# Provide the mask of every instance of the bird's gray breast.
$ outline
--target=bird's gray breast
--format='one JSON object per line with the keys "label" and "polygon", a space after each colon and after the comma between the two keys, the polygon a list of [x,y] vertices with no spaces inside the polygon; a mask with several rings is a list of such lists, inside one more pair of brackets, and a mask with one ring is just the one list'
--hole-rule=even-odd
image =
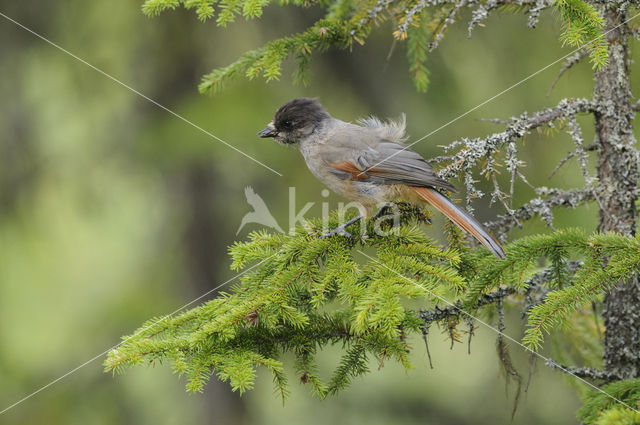
{"label": "bird's gray breast", "polygon": [[386,201],[388,188],[385,186],[373,181],[364,181],[354,180],[349,172],[338,170],[329,165],[321,152],[323,148],[322,144],[312,144],[305,146],[301,145],[301,151],[311,172],[323,183],[336,194],[349,200],[358,202],[363,205],[367,205],[374,204],[382,200]]}
{"label": "bird's gray breast", "polygon": [[307,141],[300,144],[300,150],[310,171],[321,181],[332,189],[337,191],[337,187],[342,183],[342,179],[339,178],[331,172],[332,168],[327,164],[321,154],[322,145],[317,141]]}

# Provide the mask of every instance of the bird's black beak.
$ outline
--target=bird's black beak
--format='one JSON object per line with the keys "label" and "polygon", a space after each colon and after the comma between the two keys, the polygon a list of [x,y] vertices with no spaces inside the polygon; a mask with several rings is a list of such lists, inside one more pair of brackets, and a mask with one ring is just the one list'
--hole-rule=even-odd
{"label": "bird's black beak", "polygon": [[266,138],[278,136],[278,132],[275,128],[271,122],[266,128],[256,134],[262,138]]}

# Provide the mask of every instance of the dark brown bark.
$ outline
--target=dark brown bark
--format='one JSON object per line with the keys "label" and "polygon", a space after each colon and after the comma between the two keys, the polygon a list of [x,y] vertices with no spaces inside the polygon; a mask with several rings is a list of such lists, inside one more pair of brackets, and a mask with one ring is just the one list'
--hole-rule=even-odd
{"label": "dark brown bark", "polygon": [[[638,179],[637,154],[632,123],[634,112],[632,107],[629,74],[628,38],[630,34],[627,24],[619,25],[628,18],[619,12],[615,6],[602,6],[601,11],[605,19],[609,54],[609,65],[595,73],[594,101],[596,108],[595,118],[597,143],[600,149],[598,163],[600,218],[598,230],[604,232],[613,231],[626,235],[634,235],[636,230],[636,190]],[[640,377],[640,286],[637,279],[619,282],[606,294],[603,313],[606,330],[605,338],[604,357],[606,371],[625,378]]]}
{"label": "dark brown bark", "polygon": [[[220,229],[216,224],[223,222],[221,209],[216,202],[220,188],[215,182],[221,180],[216,175],[213,166],[205,161],[194,161],[187,164],[187,168],[182,171],[186,179],[182,187],[187,217],[185,237],[186,265],[189,276],[189,286],[190,298],[209,292],[221,279],[220,269],[224,267],[221,260],[225,258],[226,246],[224,234],[228,229]],[[246,407],[239,395],[233,392],[227,383],[213,379],[205,389],[207,410],[212,423],[220,425],[240,425],[246,423]],[[202,300],[213,299],[218,295],[217,291]]]}
{"label": "dark brown bark", "polygon": [[[221,211],[216,202],[221,186],[215,182],[221,181],[214,167],[214,163],[205,159],[191,158],[173,164],[172,187],[175,191],[176,207],[186,218],[184,233],[184,267],[188,277],[182,284],[188,299],[201,296],[222,282],[224,275],[218,271],[224,268],[222,261],[225,257],[226,249],[225,237],[220,234],[228,230],[215,225],[222,222]],[[167,72],[157,74],[163,78],[155,82],[156,89],[151,96],[163,105],[179,105],[193,89],[194,83],[199,77],[199,71],[202,67],[202,57],[192,45],[196,30],[192,24],[192,17],[185,11],[178,14],[167,16],[161,37],[155,46],[158,50],[152,55],[155,69],[163,69]],[[209,423],[220,425],[240,425],[247,422],[245,405],[237,393],[233,392],[227,383],[213,379],[206,388],[202,401],[205,405]],[[206,301],[215,297],[218,292],[214,292],[199,301]],[[147,103],[144,107],[155,108],[155,106]]]}

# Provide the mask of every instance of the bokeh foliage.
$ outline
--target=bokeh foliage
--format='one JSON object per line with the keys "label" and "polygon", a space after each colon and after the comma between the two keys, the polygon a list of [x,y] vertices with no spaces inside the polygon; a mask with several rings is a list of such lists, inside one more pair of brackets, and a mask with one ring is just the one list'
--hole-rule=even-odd
{"label": "bokeh foliage", "polygon": [[[247,212],[242,189],[253,184],[281,223],[286,219],[286,184],[219,145],[11,23],[2,20],[0,103],[0,198],[0,287],[3,383],[0,394],[5,407],[116,343],[119,336],[151,316],[164,315],[230,277],[224,248],[235,241],[238,217]],[[257,82],[240,81],[213,99],[200,98],[194,90],[202,73],[229,62],[233,57],[282,33],[295,33],[315,10],[296,7],[264,9],[269,21],[238,22],[225,29],[199,23],[179,11],[150,20],[141,15],[138,1],[3,2],[2,11],[67,49],[280,170],[298,186],[298,203],[317,200],[321,189],[294,154],[256,141],[254,136],[281,102],[298,95],[320,96],[335,114],[348,120],[374,112],[383,116],[407,112],[410,131],[415,136],[448,121],[453,115],[563,54],[555,13],[544,14],[537,31],[526,30],[522,15],[506,14],[468,40],[460,19],[447,31],[447,48],[430,56],[431,85],[428,97],[420,96],[405,82],[406,64],[395,56],[385,62],[390,32],[376,31],[351,56],[344,53],[314,56],[313,90],[291,85],[286,77],[265,87]],[[292,395],[285,408],[275,408],[267,377],[259,372],[257,388],[237,402],[210,382],[203,396],[187,396],[166,368],[140,368],[111,380],[97,360],[3,415],[3,424],[80,423],[157,424],[227,422],[226,409],[233,408],[244,421],[259,424],[348,422],[423,424],[427,418],[438,423],[494,423],[508,420],[502,383],[496,373],[493,334],[476,330],[472,357],[460,343],[450,352],[445,329],[431,333],[435,369],[429,371],[418,343],[410,355],[418,370],[404,375],[393,364],[352,383],[352,390],[329,402],[318,402],[292,381]],[[464,135],[479,135],[493,130],[493,124],[475,120],[480,117],[508,117],[516,111],[546,105],[544,94],[555,76],[551,69],[494,104],[439,132],[437,137],[415,148],[427,156],[441,154],[437,145]],[[577,401],[569,388],[558,384],[558,375],[539,366],[526,403],[522,405],[516,423],[571,423]],[[526,174],[532,182],[545,181],[553,166],[548,159],[559,159],[572,144],[560,134],[541,151],[542,134],[531,134],[523,153],[530,165]],[[577,93],[589,94],[592,74],[580,63],[551,95],[552,100]],[[189,228],[197,225],[198,210],[218,223],[213,245],[190,247]],[[555,227],[593,225],[595,209],[583,208],[556,212]],[[549,184],[572,185],[581,178],[570,163]],[[591,356],[597,357],[600,341],[589,310],[579,314],[594,335]],[[582,328],[561,335],[559,342],[572,341],[576,350],[585,350]],[[336,348],[318,357],[319,366],[328,371],[341,353]],[[514,237],[545,229],[544,223],[535,219],[528,228],[513,230]],[[490,219],[499,211],[477,200],[479,218]],[[212,272],[202,274],[193,262],[200,251]],[[438,239],[439,225],[425,230]],[[377,73],[342,72],[374,68]],[[229,201],[220,209],[220,196]],[[508,318],[518,324],[519,313]],[[585,127],[585,140],[593,134]]]}
{"label": "bokeh foliage", "polygon": [[[396,40],[406,41],[410,73],[416,87],[420,92],[426,92],[428,85],[427,55],[441,40],[448,26],[456,20],[463,9],[474,9],[474,16],[469,25],[469,36],[472,29],[484,20],[492,9],[530,14],[530,26],[534,26],[541,8],[548,6],[545,2],[521,0],[517,2],[503,1],[491,2],[459,0],[455,1],[422,0],[417,2],[413,0],[392,1],[388,0],[336,0],[332,1],[282,0],[277,3],[281,6],[293,5],[306,8],[319,7],[324,10],[325,15],[304,31],[272,41],[257,49],[246,52],[235,62],[225,67],[216,69],[204,76],[199,88],[202,93],[219,92],[229,80],[240,77],[252,79],[262,76],[267,82],[281,77],[283,60],[293,56],[297,65],[293,81],[305,84],[309,81],[311,54],[316,51],[325,51],[330,48],[350,49],[358,45],[364,45],[373,30],[388,20],[395,29],[392,34]],[[573,47],[583,47],[589,51],[594,68],[602,67],[608,63],[606,44],[602,36],[603,20],[593,5],[583,0],[554,0],[553,5],[559,12],[564,26],[559,40]],[[224,27],[241,16],[246,19],[261,18],[264,8],[272,2],[265,0],[146,0],[143,6],[143,12],[152,17],[182,5],[187,9],[194,9],[200,20],[216,19],[217,25]]]}
{"label": "bokeh foliage", "polygon": [[[455,307],[466,298],[465,308],[473,311],[482,306],[479,299],[490,289],[506,289],[523,294],[530,292],[530,282],[540,257],[548,259],[547,279],[541,281],[547,287],[539,303],[527,306],[528,326],[523,342],[531,349],[541,349],[544,332],[565,328],[577,309],[596,301],[610,284],[638,273],[638,240],[613,234],[587,236],[581,231],[565,231],[523,238],[509,246],[507,260],[495,260],[464,248],[459,237],[453,237],[454,251],[441,250],[406,227],[399,227],[402,243],[388,237],[382,240],[355,235],[362,248],[376,247],[376,255],[360,274],[352,251],[347,254],[333,242],[317,238],[310,240],[308,231],[299,230],[287,239],[277,235],[254,234],[251,242],[232,247],[235,266],[246,265],[246,258],[258,261],[257,270],[247,274],[240,289],[174,318],[149,321],[111,354],[106,363],[107,370],[118,370],[121,366],[170,358],[176,371],[189,377],[188,389],[199,392],[213,372],[242,392],[253,387],[256,366],[263,365],[273,373],[276,388],[283,397],[287,394],[286,379],[280,356],[293,351],[302,383],[310,383],[315,393],[323,397],[344,388],[352,378],[368,372],[366,352],[377,356],[381,365],[388,356],[408,367],[406,333],[427,333],[427,328],[411,310],[403,307],[403,297],[431,296],[443,300],[441,280],[454,285]],[[307,83],[311,52],[332,47],[352,48],[355,43],[364,45],[375,24],[389,20],[397,29],[392,33],[398,41],[408,40],[409,69],[417,89],[425,92],[428,86],[427,53],[437,45],[463,8],[474,8],[468,34],[499,6],[529,14],[529,26],[536,25],[540,11],[550,4],[523,1],[515,4],[472,2],[339,2],[322,4],[327,14],[302,33],[278,39],[242,55],[240,59],[203,77],[200,92],[218,92],[230,78],[262,76],[268,81],[280,78],[283,60],[292,56],[298,60],[294,81]],[[530,130],[567,117],[589,196],[594,192],[575,112],[593,112],[596,108],[587,102],[587,107],[569,111],[558,105],[548,118],[542,113],[514,136],[508,132],[478,141],[487,152],[486,174],[493,174],[494,192],[512,216],[516,213],[506,202],[495,177],[495,155],[501,144],[508,144],[505,163],[512,176],[509,197],[513,201],[516,175],[526,182],[513,138],[522,137]],[[553,2],[564,23],[560,41],[589,53],[595,70],[608,65],[607,47],[602,31],[604,21],[593,5],[581,0],[561,0]],[[347,351],[327,385],[317,373],[315,354],[322,347],[342,341]],[[176,1],[150,0],[142,7],[149,16],[180,6],[195,10],[202,21],[215,17],[214,1]],[[224,26],[241,14],[246,18],[260,17],[267,2],[223,2],[216,24]],[[499,355],[506,374],[519,377],[512,365],[502,337],[498,337]],[[468,165],[464,167],[468,198],[480,191],[475,190]],[[326,314],[323,303],[341,302],[345,308]],[[582,266],[569,272],[568,265],[577,255]],[[448,324],[452,341],[458,340],[454,325]],[[530,120],[525,115],[512,123],[513,127]],[[473,150],[473,141],[464,141],[466,153]],[[501,309],[499,329],[504,329]],[[502,310],[502,298],[495,298]],[[408,282],[412,290],[404,293]]]}
{"label": "bokeh foliage", "polygon": [[[528,283],[540,257],[546,257],[550,266],[544,273],[556,277],[540,281],[549,287],[538,304],[527,306],[528,326],[523,342],[531,349],[542,349],[543,333],[565,327],[578,308],[597,301],[608,285],[638,273],[638,240],[614,234],[586,236],[583,232],[569,231],[523,238],[509,246],[507,260],[481,259],[463,247],[459,237],[454,237],[454,257],[401,226],[402,243],[388,237],[382,240],[355,235],[362,248],[376,247],[376,255],[360,274],[352,251],[346,254],[340,246],[325,239],[309,239],[309,232],[299,230],[284,241],[280,236],[256,234],[249,243],[233,246],[234,265],[244,266],[247,258],[259,261],[257,270],[245,275],[241,289],[179,316],[176,320],[165,318],[147,323],[110,354],[106,363],[107,371],[148,360],[171,358],[176,371],[189,377],[188,389],[199,392],[213,372],[242,392],[253,387],[256,365],[266,366],[272,373],[276,387],[284,398],[287,391],[280,354],[293,351],[302,383],[310,383],[315,393],[324,396],[341,390],[352,378],[368,372],[366,352],[376,355],[381,365],[388,356],[408,367],[406,333],[428,333],[426,325],[402,305],[402,297],[417,298],[416,287],[441,300],[442,280],[454,286],[454,295],[467,299],[465,307],[473,311],[482,306],[480,299],[488,289],[507,289],[524,294],[531,290]],[[409,69],[419,92],[428,89],[428,71],[425,66],[428,51],[434,49],[464,7],[474,8],[468,34],[501,2],[359,2],[339,1],[322,5],[327,14],[302,33],[274,40],[261,48],[244,53],[238,61],[204,76],[200,92],[218,92],[228,79],[241,76],[253,79],[261,75],[268,81],[280,78],[283,60],[293,55],[297,60],[296,82],[307,82],[311,52],[336,46],[344,49],[365,43],[373,24],[389,20],[397,29],[392,33],[398,41],[408,40]],[[529,183],[518,169],[524,163],[517,158],[514,139],[559,119],[568,119],[586,186],[585,195],[570,191],[565,194],[581,203],[595,195],[576,113],[598,109],[587,101],[573,112],[560,105],[530,120],[526,115],[511,123],[516,135],[507,131],[484,140],[458,142],[464,146],[462,157],[468,198],[481,192],[475,189],[467,156],[477,161],[474,149],[486,150],[487,165],[484,172],[494,178],[494,198],[500,199],[510,216],[516,217],[512,206],[516,176]],[[560,41],[589,53],[595,70],[608,65],[608,52],[602,29],[605,23],[594,6],[582,0],[561,0],[553,2],[564,23]],[[347,352],[327,385],[316,372],[315,350],[342,340]],[[223,27],[241,13],[246,18],[259,17],[268,2],[223,3],[216,22]],[[511,173],[510,206],[495,179],[496,155],[501,144],[508,144],[505,164]],[[201,21],[215,17],[213,1],[181,2],[186,9],[195,8]],[[529,25],[534,27],[545,2],[518,2],[516,10],[529,14]],[[180,5],[178,1],[149,0],[144,5],[145,12],[152,16]],[[499,355],[506,374],[517,377],[503,339],[498,337]],[[328,315],[322,308],[325,302],[340,302],[346,307]],[[577,254],[582,266],[570,272],[566,266]],[[449,325],[452,342],[458,339],[454,325]],[[458,250],[467,254],[468,260],[456,256]],[[504,329],[501,309],[499,330]],[[408,282],[413,291],[404,292]],[[502,309],[502,296],[496,301]]]}

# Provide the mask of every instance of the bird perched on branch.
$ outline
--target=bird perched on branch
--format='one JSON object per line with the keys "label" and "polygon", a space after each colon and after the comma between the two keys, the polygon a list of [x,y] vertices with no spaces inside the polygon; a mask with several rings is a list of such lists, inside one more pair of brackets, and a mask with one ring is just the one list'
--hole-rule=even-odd
{"label": "bird perched on branch", "polygon": [[456,191],[454,186],[437,176],[424,158],[403,145],[405,129],[404,117],[398,122],[384,123],[375,118],[362,119],[356,124],[348,123],[332,117],[315,98],[297,98],[280,107],[267,127],[257,134],[264,138],[271,137],[280,144],[297,146],[302,154],[310,171],[321,181],[338,194],[360,205],[360,215],[329,232],[326,236],[342,233],[346,227],[363,218],[368,217],[381,206],[398,200],[416,204],[428,203],[440,211],[462,229],[470,233],[498,258],[504,258],[505,254],[501,245],[483,226],[468,213],[445,196],[440,190]]}

